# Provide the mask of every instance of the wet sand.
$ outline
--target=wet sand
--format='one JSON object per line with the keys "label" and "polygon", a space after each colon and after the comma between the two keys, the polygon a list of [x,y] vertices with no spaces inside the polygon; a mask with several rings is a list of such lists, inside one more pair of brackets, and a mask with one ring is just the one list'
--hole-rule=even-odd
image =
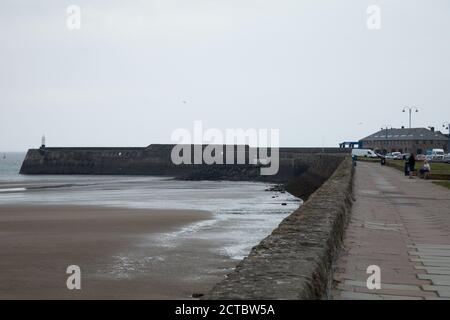
{"label": "wet sand", "polygon": [[[212,218],[208,211],[114,208],[87,206],[34,206],[12,205],[0,207],[0,299],[167,299],[190,298],[192,293],[205,292],[224,277],[237,262],[214,252],[214,243],[193,240],[176,247],[166,247],[152,243],[152,239],[170,231],[175,231],[189,224]],[[66,286],[67,275],[66,268],[70,265],[78,265],[81,269],[81,290],[68,290]]]}

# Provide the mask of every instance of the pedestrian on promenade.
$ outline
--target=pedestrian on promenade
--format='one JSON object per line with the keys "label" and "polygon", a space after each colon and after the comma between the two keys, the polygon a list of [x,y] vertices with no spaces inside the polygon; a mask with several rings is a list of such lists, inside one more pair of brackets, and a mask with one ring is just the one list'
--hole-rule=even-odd
{"label": "pedestrian on promenade", "polygon": [[386,165],[386,159],[385,155],[380,155],[381,160],[380,161],[380,162],[382,166],[385,165]]}
{"label": "pedestrian on promenade", "polygon": [[425,177],[425,174],[430,172],[431,170],[431,168],[427,160],[425,160],[422,167],[419,171],[420,175],[422,176],[420,177]]}
{"label": "pedestrian on promenade", "polygon": [[416,162],[414,153],[411,153],[411,154],[408,160],[409,168],[409,177],[412,178],[412,176],[415,170],[415,164]]}

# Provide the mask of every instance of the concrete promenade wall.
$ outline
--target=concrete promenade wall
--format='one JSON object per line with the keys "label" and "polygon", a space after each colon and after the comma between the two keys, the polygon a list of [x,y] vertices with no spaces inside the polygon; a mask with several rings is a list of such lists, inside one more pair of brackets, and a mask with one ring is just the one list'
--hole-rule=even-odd
{"label": "concrete promenade wall", "polygon": [[332,263],[338,252],[348,220],[353,199],[353,167],[349,156],[339,166],[330,178],[316,191],[309,198],[301,207],[284,220],[280,224],[270,235],[253,248],[248,257],[241,261],[234,271],[226,279],[218,283],[203,299],[317,299],[326,298],[332,277]]}

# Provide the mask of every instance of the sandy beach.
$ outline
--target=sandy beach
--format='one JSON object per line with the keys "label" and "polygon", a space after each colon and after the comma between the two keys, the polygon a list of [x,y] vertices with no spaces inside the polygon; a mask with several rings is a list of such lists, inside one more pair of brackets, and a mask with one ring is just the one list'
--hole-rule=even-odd
{"label": "sandy beach", "polygon": [[[194,293],[206,293],[227,275],[250,250],[274,229],[280,221],[300,205],[299,200],[287,193],[265,192],[269,186],[262,183],[206,181],[179,181],[166,177],[138,176],[113,176],[47,175],[31,176],[18,174],[24,155],[8,155],[7,161],[0,162],[0,299],[190,299]],[[70,265],[78,265],[81,270],[81,290],[68,290],[66,269]]]}
{"label": "sandy beach", "polygon": [[[190,298],[194,292],[205,292],[225,275],[236,264],[233,260],[211,254],[205,242],[184,244],[173,249],[153,246],[150,240],[160,233],[178,229],[191,223],[209,219],[211,215],[208,211],[188,210],[137,209],[110,208],[97,206],[37,206],[9,205],[0,207],[0,299],[52,299],[143,299]],[[66,286],[67,275],[66,268],[70,265],[78,265],[81,269],[81,290],[68,290]],[[198,259],[204,259],[200,267]]]}

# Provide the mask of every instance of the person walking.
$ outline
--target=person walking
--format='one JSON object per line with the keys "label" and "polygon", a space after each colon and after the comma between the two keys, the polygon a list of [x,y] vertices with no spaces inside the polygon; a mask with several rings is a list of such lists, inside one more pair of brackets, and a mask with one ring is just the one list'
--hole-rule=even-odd
{"label": "person walking", "polygon": [[408,160],[409,170],[409,177],[412,178],[412,175],[415,170],[415,167],[416,161],[414,153],[411,153],[411,154]]}

